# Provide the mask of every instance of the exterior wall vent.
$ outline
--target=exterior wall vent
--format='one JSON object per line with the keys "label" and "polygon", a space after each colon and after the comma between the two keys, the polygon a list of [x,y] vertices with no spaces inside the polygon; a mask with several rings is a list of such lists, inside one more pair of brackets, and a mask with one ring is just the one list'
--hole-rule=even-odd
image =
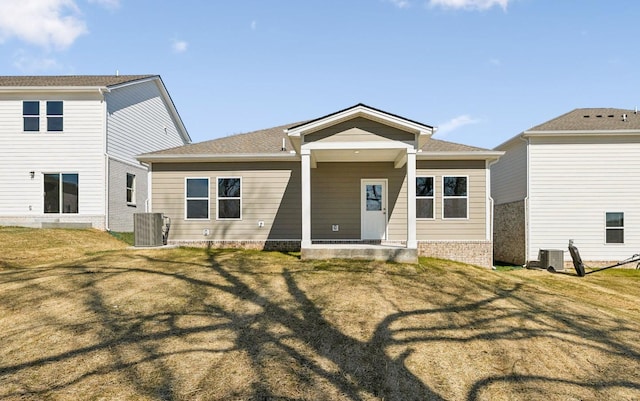
{"label": "exterior wall vent", "polygon": [[164,217],[162,213],[134,213],[134,245],[137,247],[146,247],[163,246],[163,233]]}

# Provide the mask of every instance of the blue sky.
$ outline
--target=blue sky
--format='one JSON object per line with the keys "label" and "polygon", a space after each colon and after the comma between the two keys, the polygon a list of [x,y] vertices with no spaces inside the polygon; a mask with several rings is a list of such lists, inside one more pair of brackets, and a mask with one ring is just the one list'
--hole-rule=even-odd
{"label": "blue sky", "polygon": [[0,75],[120,74],[161,74],[194,142],[316,118],[361,102],[439,128],[434,138],[491,148],[526,129],[579,107],[613,107],[631,109],[640,105],[640,2],[593,0],[260,0],[251,1],[185,0],[0,0]]}

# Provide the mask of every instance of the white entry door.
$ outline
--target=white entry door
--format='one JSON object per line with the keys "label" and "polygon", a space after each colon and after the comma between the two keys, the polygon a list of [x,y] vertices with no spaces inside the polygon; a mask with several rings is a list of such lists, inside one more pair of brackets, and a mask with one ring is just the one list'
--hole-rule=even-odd
{"label": "white entry door", "polygon": [[361,182],[361,236],[363,240],[382,240],[386,239],[387,227],[387,179],[363,179]]}

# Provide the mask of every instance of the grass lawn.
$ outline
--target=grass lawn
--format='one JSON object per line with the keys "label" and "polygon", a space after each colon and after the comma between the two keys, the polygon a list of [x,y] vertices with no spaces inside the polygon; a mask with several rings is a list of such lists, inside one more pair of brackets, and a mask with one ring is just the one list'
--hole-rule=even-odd
{"label": "grass lawn", "polygon": [[0,227],[0,394],[2,400],[405,400],[640,400],[640,271],[613,269],[585,277],[528,270],[493,271],[441,260],[421,259],[419,266],[353,261],[300,261],[296,255],[234,250],[179,249],[134,250],[108,234],[96,231],[40,230]]}

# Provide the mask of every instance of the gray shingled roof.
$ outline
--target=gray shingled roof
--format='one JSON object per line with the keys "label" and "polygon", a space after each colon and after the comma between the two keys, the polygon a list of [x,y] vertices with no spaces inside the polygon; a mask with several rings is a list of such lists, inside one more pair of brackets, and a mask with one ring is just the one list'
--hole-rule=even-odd
{"label": "gray shingled roof", "polygon": [[[640,114],[636,113],[632,110],[612,108],[580,108],[569,112],[556,118],[527,130],[527,132],[542,131],[595,131],[618,130],[640,130]],[[622,117],[626,114],[626,122]]]}
{"label": "gray shingled roof", "polygon": [[425,152],[484,152],[489,150],[487,149],[461,144],[455,143],[437,139],[430,138],[426,140],[425,145],[421,149]]}
{"label": "gray shingled roof", "polygon": [[158,75],[115,75],[111,76],[97,75],[68,75],[66,76],[0,76],[0,87],[48,87],[67,86],[92,87],[90,86],[105,87],[112,86],[147,78],[156,77]]}
{"label": "gray shingled roof", "polygon": [[[219,155],[242,154],[275,154],[282,153],[282,139],[285,138],[286,150],[294,150],[293,146],[284,130],[305,123],[294,123],[247,133],[239,134],[203,142],[191,144],[169,149],[146,154],[155,156],[158,155],[211,155],[215,154]],[[479,152],[488,151],[486,149],[429,138],[423,147],[423,151],[435,152]]]}

